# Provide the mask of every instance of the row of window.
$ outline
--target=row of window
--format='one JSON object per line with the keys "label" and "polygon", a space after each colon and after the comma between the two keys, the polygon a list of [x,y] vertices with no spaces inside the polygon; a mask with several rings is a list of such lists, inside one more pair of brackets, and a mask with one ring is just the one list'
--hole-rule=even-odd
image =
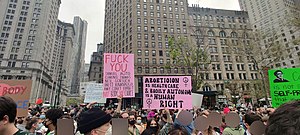
{"label": "row of window", "polygon": [[[167,25],[172,26],[174,26],[174,21],[172,20],[167,21],[169,20],[163,20],[163,25],[165,26],[169,26]],[[150,23],[149,24],[151,25],[155,25],[155,19],[150,19]],[[148,19],[146,18],[144,18],[144,25],[147,25],[148,23]],[[141,18],[137,18],[137,24],[141,24],[141,20],[142,20]],[[161,25],[161,21],[160,19],[156,19],[157,21],[156,25],[157,23],[157,25]],[[176,26],[179,26],[180,28],[181,24],[180,26],[180,21],[176,21]],[[186,21],[182,21],[182,27],[183,26],[186,26]]]}
{"label": "row of window", "polygon": [[[148,41],[145,41],[143,46],[142,47],[142,43],[143,42],[139,41],[137,43],[137,48],[156,48],[156,43],[155,42],[151,42],[151,44],[150,46]],[[157,45],[159,49],[162,49],[163,47],[162,42],[158,42]],[[167,42],[164,44],[164,47],[168,49],[169,47],[167,38],[165,41]]]}
{"label": "row of window", "polygon": [[150,3],[155,3],[159,4],[157,3],[163,4],[167,4],[172,5],[173,1],[174,1],[175,6],[176,5],[181,4],[179,5],[184,5],[184,4],[183,0],[178,1],[180,0],[168,0],[169,1],[165,0],[137,0],[138,3],[142,1],[145,3],[149,2]]}
{"label": "row of window", "polygon": [[[142,56],[142,50],[140,49],[137,50],[137,55],[140,56]],[[149,56],[149,50],[144,50],[144,54],[145,56]],[[160,53],[158,53],[159,55],[157,56],[164,56],[163,53],[163,51],[161,50],[157,51]],[[166,57],[170,57],[169,51],[165,51],[165,55]],[[156,56],[156,50],[152,50],[152,56]]]}
{"label": "row of window", "polygon": [[[174,28],[170,28],[168,32],[168,28],[166,27],[163,28],[163,32],[162,30],[162,28],[161,27],[157,27],[157,32],[160,33],[162,32],[169,33],[175,33],[174,30]],[[182,28],[182,33],[186,34],[187,33],[187,29],[186,28]],[[155,32],[155,27],[150,27],[149,30],[150,28],[150,32]],[[137,26],[137,32],[141,32],[141,26]],[[144,32],[148,32],[148,26],[144,26]],[[181,28],[177,28],[176,31],[177,33],[181,33]]]}
{"label": "row of window", "polygon": [[[170,13],[171,12],[173,11],[173,7],[172,6],[166,7],[167,6],[162,6],[162,10],[165,11],[167,11],[167,7]],[[155,10],[154,8],[154,5],[151,5],[149,6],[150,10],[160,11],[160,7],[161,9],[160,5],[157,5]],[[147,10],[148,7],[147,4],[143,4],[143,9],[146,10]],[[174,11],[177,12],[179,12],[179,8],[178,7],[174,7]],[[137,5],[137,9],[141,9],[141,4],[138,3]],[[181,7],[180,10],[183,14],[185,10],[184,11],[184,7]]]}
{"label": "row of window", "polygon": [[[149,65],[147,64],[151,64],[149,62],[149,58],[145,58],[144,64]],[[163,58],[159,58],[159,64],[164,64],[164,59]],[[138,58],[137,61],[138,64],[142,64],[142,58]],[[152,64],[157,64],[156,59],[157,58],[152,58]],[[171,62],[171,60],[170,59],[166,59],[166,64],[170,64]]]}
{"label": "row of window", "polygon": [[[167,13],[162,13],[162,17],[165,18],[172,19],[173,18],[173,14],[171,13],[170,12],[169,17]],[[150,12],[150,17],[155,17],[160,18],[161,17],[161,13],[159,12],[156,13],[156,17],[154,12]],[[144,11],[143,14],[144,17],[148,17],[148,12],[146,11]],[[175,19],[179,19],[179,14],[175,14],[174,17]],[[140,17],[141,15],[141,11],[137,11],[137,16]],[[181,14],[181,19],[186,19],[185,16],[185,14]]]}
{"label": "row of window", "polygon": [[243,17],[244,18],[238,17],[232,17],[228,16],[228,17],[221,16],[217,16],[213,17],[212,15],[207,15],[201,16],[199,13],[198,15],[194,14],[193,13],[192,18],[195,20],[199,20],[201,21],[202,19],[206,21],[211,21],[216,20],[218,22],[224,22],[224,21],[226,18],[228,22],[232,22],[233,23],[237,22],[242,23],[247,23],[248,21],[247,19]]}

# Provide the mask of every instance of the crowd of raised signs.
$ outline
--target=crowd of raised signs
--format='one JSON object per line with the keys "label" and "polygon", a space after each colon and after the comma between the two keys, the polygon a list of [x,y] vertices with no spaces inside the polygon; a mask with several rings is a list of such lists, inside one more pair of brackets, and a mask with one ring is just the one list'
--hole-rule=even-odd
{"label": "crowd of raised signs", "polygon": [[[64,107],[57,109],[52,109],[44,107],[34,106],[29,107],[27,117],[21,117],[13,119],[16,115],[16,106],[13,100],[8,97],[0,96],[0,135],[82,135],[170,135],[264,135],[300,135],[300,101],[295,101],[284,104],[276,109],[272,108],[256,107],[251,108],[241,107],[236,108],[225,105],[221,108],[207,109],[195,108],[191,110],[173,110],[169,109],[153,110],[137,110],[130,108],[122,109],[122,99],[118,97],[118,105],[109,104],[105,107],[98,107],[92,106],[96,103],[91,103],[85,106],[76,105],[68,107]],[[16,127],[9,126],[10,123]]]}

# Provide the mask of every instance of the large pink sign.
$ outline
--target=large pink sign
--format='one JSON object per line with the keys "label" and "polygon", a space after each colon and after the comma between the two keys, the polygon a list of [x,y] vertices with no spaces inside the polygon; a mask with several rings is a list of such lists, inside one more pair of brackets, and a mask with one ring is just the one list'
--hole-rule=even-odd
{"label": "large pink sign", "polygon": [[143,79],[143,85],[144,89],[143,96],[143,109],[162,109],[166,108],[173,109],[192,109],[192,96],[191,77],[189,76],[144,76]]}
{"label": "large pink sign", "polygon": [[129,97],[133,97],[135,96],[134,85],[134,55],[132,54],[121,54],[105,53],[104,56],[104,70],[103,83],[104,87],[103,92],[103,97],[108,98],[117,98],[118,96]]}

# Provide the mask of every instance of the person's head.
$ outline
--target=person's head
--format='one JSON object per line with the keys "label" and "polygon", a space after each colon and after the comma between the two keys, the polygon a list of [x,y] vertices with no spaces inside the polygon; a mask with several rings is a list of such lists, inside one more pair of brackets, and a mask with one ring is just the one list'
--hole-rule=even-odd
{"label": "person's head", "polygon": [[28,131],[33,131],[37,129],[38,127],[38,120],[36,119],[33,119],[29,120],[26,124],[25,129],[30,130]]}
{"label": "person's head", "polygon": [[267,123],[266,131],[266,135],[299,135],[300,133],[300,100],[296,101],[293,101],[282,105],[278,108],[276,109],[272,115],[271,114]]}
{"label": "person's head", "polygon": [[250,129],[250,127],[253,122],[261,120],[261,117],[255,114],[246,114],[244,117],[244,122],[247,129]]}
{"label": "person's head", "polygon": [[93,108],[89,110],[80,114],[78,122],[78,128],[77,130],[81,133],[87,135],[111,135],[112,133],[112,127],[110,123],[111,119],[112,119],[111,115],[106,113],[100,109],[98,108]]}
{"label": "person's head", "polygon": [[122,118],[127,119],[129,118],[129,114],[127,112],[123,112],[121,115]]}
{"label": "person's head", "polygon": [[13,99],[9,97],[3,96],[1,96],[0,99],[0,134],[7,132],[8,128],[12,125],[14,125],[15,117],[16,119],[17,110],[17,106]]}
{"label": "person's head", "polygon": [[55,129],[57,125],[57,120],[63,116],[64,114],[62,110],[60,109],[51,109],[47,111],[45,115],[46,119],[45,118],[44,123],[45,127],[49,128],[50,131],[55,130]]}
{"label": "person's head", "polygon": [[183,128],[178,128],[180,129],[176,128],[173,128],[173,129],[169,131],[168,135],[189,135],[189,133]]}
{"label": "person's head", "polygon": [[146,129],[149,129],[156,133],[159,131],[159,127],[158,123],[155,119],[151,119],[147,121],[147,125]]}
{"label": "person's head", "polygon": [[142,117],[140,115],[136,117],[136,123],[138,124],[142,124]]}
{"label": "person's head", "polygon": [[129,127],[130,126],[131,126],[135,125],[136,121],[136,118],[134,114],[130,114],[128,118]]}
{"label": "person's head", "polygon": [[276,70],[274,73],[274,75],[278,78],[283,78],[283,72],[280,70]]}
{"label": "person's head", "polygon": [[113,110],[111,107],[108,107],[105,112],[108,114],[111,114]]}

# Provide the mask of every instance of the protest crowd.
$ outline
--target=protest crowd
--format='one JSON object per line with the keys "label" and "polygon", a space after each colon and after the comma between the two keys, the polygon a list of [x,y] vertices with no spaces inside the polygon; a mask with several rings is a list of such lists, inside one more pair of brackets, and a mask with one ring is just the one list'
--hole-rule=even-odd
{"label": "protest crowd", "polygon": [[[73,130],[71,134],[80,135],[166,135],[253,135],[258,134],[254,131],[260,127],[253,127],[255,130],[250,125],[256,121],[260,121],[266,127],[262,134],[269,135],[300,135],[300,101],[294,101],[281,105],[278,109],[258,107],[249,108],[245,107],[232,107],[225,105],[221,108],[213,108],[207,109],[195,108],[191,110],[174,110],[170,109],[152,110],[147,110],[127,108],[122,108],[122,98],[118,98],[118,104],[116,107],[110,104],[105,107],[94,107],[95,102],[87,104],[86,106],[74,105],[69,107],[55,108],[50,108],[31,105],[28,109],[28,117],[17,117],[17,105],[10,97],[2,96],[0,98],[0,135],[58,135],[58,129],[68,130],[66,127],[72,127]],[[199,123],[197,119],[200,116],[202,119],[209,118],[211,113],[218,114],[221,116],[220,126],[214,126],[208,125],[209,120],[205,122]],[[224,117],[225,115],[233,113],[239,115],[239,123],[235,126],[229,126],[232,120]],[[62,119],[69,119],[73,121],[73,125],[68,125],[58,126],[58,121]],[[114,123],[113,119],[126,121],[126,124],[118,123]],[[179,115],[182,114],[192,114],[192,118],[191,121],[184,121],[189,119],[187,115]],[[122,127],[126,126],[125,133]],[[207,126],[202,129],[203,125],[207,125]]]}

